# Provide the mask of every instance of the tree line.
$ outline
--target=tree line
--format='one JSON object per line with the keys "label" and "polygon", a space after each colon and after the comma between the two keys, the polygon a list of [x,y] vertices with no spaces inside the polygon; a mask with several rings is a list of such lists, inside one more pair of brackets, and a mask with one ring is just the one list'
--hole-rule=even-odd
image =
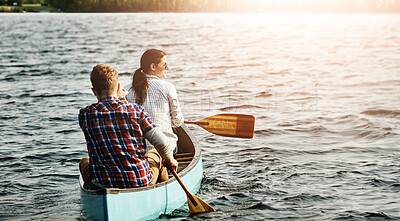
{"label": "tree line", "polygon": [[0,0],[0,5],[14,5],[14,3],[20,6],[23,4],[40,4],[57,8],[66,12],[101,12],[171,12],[208,11],[214,11],[228,5],[233,1],[238,2],[238,0]]}
{"label": "tree line", "polygon": [[65,12],[262,12],[306,12],[333,13],[337,12],[342,13],[400,13],[400,0],[0,0],[0,5],[5,5],[40,4],[53,7]]}

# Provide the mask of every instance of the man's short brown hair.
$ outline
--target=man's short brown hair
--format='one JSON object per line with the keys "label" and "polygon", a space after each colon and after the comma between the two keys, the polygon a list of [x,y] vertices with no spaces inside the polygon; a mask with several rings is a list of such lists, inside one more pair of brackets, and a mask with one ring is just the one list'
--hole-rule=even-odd
{"label": "man's short brown hair", "polygon": [[108,65],[100,64],[95,66],[91,72],[90,77],[91,82],[94,89],[98,93],[102,95],[105,95],[110,93],[115,90],[116,90],[118,83],[118,74],[114,67]]}

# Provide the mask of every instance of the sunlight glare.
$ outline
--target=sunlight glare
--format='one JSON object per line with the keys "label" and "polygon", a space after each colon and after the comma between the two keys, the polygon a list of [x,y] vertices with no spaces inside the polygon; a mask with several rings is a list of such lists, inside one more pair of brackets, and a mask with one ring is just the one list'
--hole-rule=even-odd
{"label": "sunlight glare", "polygon": [[255,12],[261,13],[265,12],[278,13],[317,13],[338,12],[342,13],[353,12],[368,12],[376,10],[386,10],[398,8],[400,7],[399,3],[395,1],[387,0],[378,0],[374,1],[366,0],[232,0],[229,6],[231,8],[224,8],[228,11]]}

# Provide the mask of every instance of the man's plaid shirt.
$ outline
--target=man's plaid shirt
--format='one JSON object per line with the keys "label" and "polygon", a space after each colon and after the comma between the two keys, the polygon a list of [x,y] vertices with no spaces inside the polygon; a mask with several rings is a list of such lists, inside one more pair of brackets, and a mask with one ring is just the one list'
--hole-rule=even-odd
{"label": "man's plaid shirt", "polygon": [[125,188],[145,186],[149,185],[153,177],[150,167],[145,155],[146,151],[146,146],[144,134],[156,126],[153,121],[143,108],[135,104],[112,97],[108,97],[99,100],[98,102],[81,109],[79,115],[79,124],[82,129],[86,139],[90,162],[89,178],[98,182],[108,188]]}

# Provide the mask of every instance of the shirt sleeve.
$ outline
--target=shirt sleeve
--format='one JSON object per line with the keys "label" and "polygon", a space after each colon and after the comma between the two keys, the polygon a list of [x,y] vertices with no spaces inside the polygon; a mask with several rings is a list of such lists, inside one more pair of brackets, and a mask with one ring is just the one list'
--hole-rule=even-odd
{"label": "shirt sleeve", "polygon": [[178,99],[177,93],[175,88],[174,85],[171,85],[171,87],[169,91],[169,95],[168,98],[170,110],[171,122],[171,126],[174,127],[178,127],[182,125],[184,121],[184,119],[183,115],[181,111],[180,105]]}
{"label": "shirt sleeve", "polygon": [[83,129],[86,127],[85,118],[85,108],[84,110],[83,108],[79,110],[78,118],[80,127]]}
{"label": "shirt sleeve", "polygon": [[158,128],[153,128],[153,129],[149,131],[145,134],[145,138],[151,143],[164,158],[169,160],[173,159],[173,149],[174,149],[169,142],[168,139],[164,133]]}

